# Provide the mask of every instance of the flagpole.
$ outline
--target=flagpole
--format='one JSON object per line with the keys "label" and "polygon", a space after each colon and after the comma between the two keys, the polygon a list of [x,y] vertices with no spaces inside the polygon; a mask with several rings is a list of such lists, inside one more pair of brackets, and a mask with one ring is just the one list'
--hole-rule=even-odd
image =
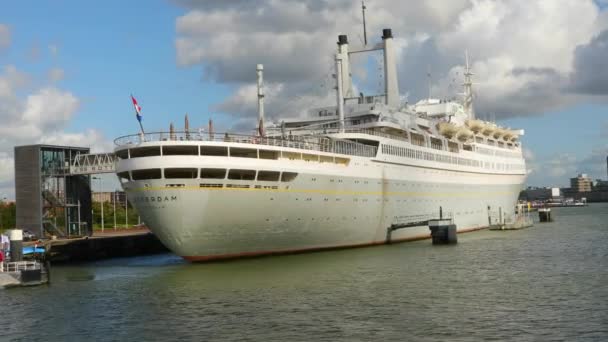
{"label": "flagpole", "polygon": [[141,120],[138,120],[141,130],[141,133],[144,134],[145,134],[145,133]]}

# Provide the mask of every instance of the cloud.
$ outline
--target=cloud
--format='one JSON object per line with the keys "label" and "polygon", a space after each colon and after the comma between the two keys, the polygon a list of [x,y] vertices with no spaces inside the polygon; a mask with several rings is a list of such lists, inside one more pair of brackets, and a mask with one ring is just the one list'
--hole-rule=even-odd
{"label": "cloud", "polygon": [[[112,143],[96,130],[90,129],[83,133],[71,133],[64,131],[80,107],[80,99],[72,92],[52,86],[30,89],[32,83],[30,75],[19,70],[14,65],[6,65],[0,74],[0,130],[0,195],[5,195],[14,199],[14,167],[13,150],[14,146],[43,143],[63,145],[88,146],[95,147],[97,151],[111,151]],[[27,94],[20,96],[21,92]]]}
{"label": "cloud", "polygon": [[63,69],[59,68],[51,68],[48,72],[48,78],[52,83],[60,81],[64,79],[65,73]]}
{"label": "cloud", "polygon": [[96,153],[112,151],[114,147],[112,141],[108,140],[102,133],[94,129],[88,129],[83,133],[72,133],[60,132],[42,136],[38,142],[46,144],[67,146],[90,147],[92,153]]}
{"label": "cloud", "polygon": [[[427,65],[431,67],[433,95],[450,98],[460,92],[465,49],[472,55],[476,86],[476,106],[479,113],[503,118],[536,114],[584,101],[592,94],[597,94],[599,85],[586,75],[582,65],[590,59],[596,61],[604,54],[601,30],[608,29],[608,16],[593,0],[567,0],[556,2],[532,2],[524,0],[401,1],[397,0],[378,0],[367,4],[368,37],[371,42],[378,42],[381,29],[390,26],[395,34],[399,60],[399,81],[402,94],[408,93],[410,103],[428,95]],[[281,84],[281,94],[298,95],[296,90],[306,89],[303,85],[323,77],[331,65],[337,34],[348,34],[352,45],[361,45],[361,3],[354,1],[283,1],[273,0],[255,1],[210,1],[174,0],[189,12],[177,19],[175,44],[177,63],[183,67],[198,65],[204,69],[203,78],[221,83],[236,84],[237,93],[243,93],[242,84],[255,82],[255,63],[265,64],[265,77],[269,84]],[[366,92],[376,92],[381,80],[377,65],[370,65],[369,60],[361,59],[353,67],[353,74],[364,76],[359,87]],[[255,102],[236,108],[233,97],[218,107],[237,109],[239,115],[252,115]]]}
{"label": "cloud", "polygon": [[595,95],[608,95],[608,30],[604,30],[592,39],[589,43],[578,46],[575,51],[574,68],[572,75],[572,79],[571,86],[572,90],[579,93]]}

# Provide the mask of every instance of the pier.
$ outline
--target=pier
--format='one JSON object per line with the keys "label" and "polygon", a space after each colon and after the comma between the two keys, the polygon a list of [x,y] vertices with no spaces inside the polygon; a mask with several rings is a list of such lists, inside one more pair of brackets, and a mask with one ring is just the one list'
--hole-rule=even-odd
{"label": "pier", "polygon": [[[76,262],[91,261],[109,258],[120,257],[128,257],[161,253],[168,252],[167,248],[147,229],[129,229],[125,230],[113,231],[101,233],[96,231],[92,236],[68,239],[66,238],[61,238],[53,240],[47,240],[38,245],[44,246],[47,251],[47,258],[52,262]],[[25,245],[33,245],[37,242],[30,242]]]}

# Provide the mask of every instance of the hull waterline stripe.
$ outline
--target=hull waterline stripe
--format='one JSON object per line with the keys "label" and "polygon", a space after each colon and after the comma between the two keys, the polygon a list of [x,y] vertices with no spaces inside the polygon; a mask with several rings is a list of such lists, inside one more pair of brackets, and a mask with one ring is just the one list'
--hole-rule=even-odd
{"label": "hull waterline stripe", "polygon": [[315,189],[267,189],[245,188],[202,188],[199,186],[188,186],[176,188],[167,187],[161,186],[163,187],[150,187],[127,189],[126,192],[139,192],[169,190],[189,190],[212,191],[258,191],[286,193],[311,193],[331,195],[367,195],[390,196],[417,196],[440,197],[473,196],[486,196],[491,195],[495,196],[502,195],[512,195],[513,191],[479,192],[440,193],[426,192],[393,192],[371,191],[338,191]]}

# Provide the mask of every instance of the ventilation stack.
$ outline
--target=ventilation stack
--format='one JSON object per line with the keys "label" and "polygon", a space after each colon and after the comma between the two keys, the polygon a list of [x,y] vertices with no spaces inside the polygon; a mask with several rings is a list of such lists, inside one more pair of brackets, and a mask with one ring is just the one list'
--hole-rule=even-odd
{"label": "ventilation stack", "polygon": [[399,90],[396,64],[394,52],[394,43],[391,29],[383,29],[383,34],[384,62],[385,79],[386,103],[389,106],[395,108],[399,108],[400,104]]}

